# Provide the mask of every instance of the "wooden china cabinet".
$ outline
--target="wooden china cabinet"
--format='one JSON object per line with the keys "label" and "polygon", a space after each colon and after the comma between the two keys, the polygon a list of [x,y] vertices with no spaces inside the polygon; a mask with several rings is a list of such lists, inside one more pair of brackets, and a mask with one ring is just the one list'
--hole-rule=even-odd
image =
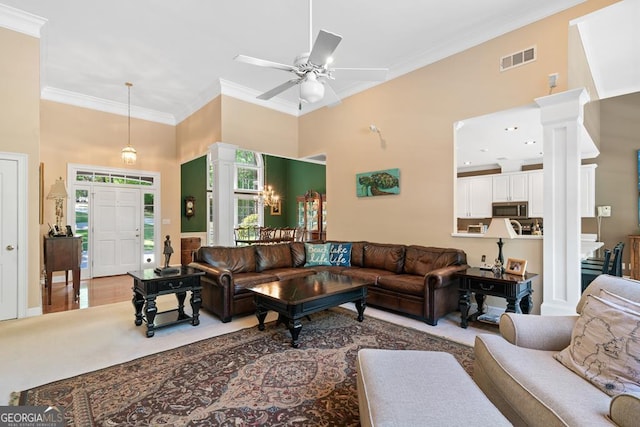
{"label": "wooden china cabinet", "polygon": [[304,241],[311,241],[326,240],[326,195],[313,190],[309,190],[302,196],[297,197],[298,213],[298,226],[305,229]]}

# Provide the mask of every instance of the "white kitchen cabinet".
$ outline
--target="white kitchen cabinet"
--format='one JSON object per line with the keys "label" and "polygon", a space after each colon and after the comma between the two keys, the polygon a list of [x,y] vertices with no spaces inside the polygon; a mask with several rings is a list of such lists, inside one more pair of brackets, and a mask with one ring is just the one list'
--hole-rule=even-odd
{"label": "white kitchen cabinet", "polygon": [[457,178],[457,217],[462,218],[488,218],[492,216],[491,208],[492,200],[492,194],[493,180],[491,176],[480,176],[476,177]]}
{"label": "white kitchen cabinet", "polygon": [[529,217],[538,218],[542,218],[544,211],[544,174],[542,169],[529,172],[528,183],[529,187],[528,202],[528,213]]}
{"label": "white kitchen cabinet", "polygon": [[[580,186],[580,209],[581,217],[595,217],[595,172],[597,165],[593,164],[581,165]],[[529,171],[529,194],[528,201],[529,217],[543,217],[544,209],[544,202],[543,170]]]}
{"label": "white kitchen cabinet", "polygon": [[493,180],[493,202],[526,201],[528,200],[528,172],[519,172],[517,173],[513,173],[494,175]]}
{"label": "white kitchen cabinet", "polygon": [[580,186],[580,207],[581,217],[595,217],[595,172],[597,165],[593,164],[581,165]]}

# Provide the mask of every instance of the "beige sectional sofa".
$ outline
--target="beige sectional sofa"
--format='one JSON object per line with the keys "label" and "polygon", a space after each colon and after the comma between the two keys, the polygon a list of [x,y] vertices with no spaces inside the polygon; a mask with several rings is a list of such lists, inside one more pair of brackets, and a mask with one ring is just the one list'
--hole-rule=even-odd
{"label": "beige sectional sofa", "polygon": [[[507,313],[502,315],[500,323],[501,336],[481,334],[476,337],[475,350],[474,380],[493,403],[516,426],[627,426],[640,426],[640,394],[625,392],[612,397],[555,359],[555,355],[570,345],[574,326],[584,308],[589,295],[597,295],[604,289],[635,302],[640,302],[640,282],[602,274],[588,286],[577,306],[577,316],[538,316]],[[623,349],[629,354],[630,350],[628,343]]]}

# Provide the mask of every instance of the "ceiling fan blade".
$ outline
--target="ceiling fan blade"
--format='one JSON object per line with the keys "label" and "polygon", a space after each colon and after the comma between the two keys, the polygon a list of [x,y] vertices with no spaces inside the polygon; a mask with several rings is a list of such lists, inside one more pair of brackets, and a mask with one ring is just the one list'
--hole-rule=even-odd
{"label": "ceiling fan blade", "polygon": [[300,83],[302,81],[299,79],[292,79],[262,94],[257,97],[259,99],[266,100],[270,99],[276,95]]}
{"label": "ceiling fan blade", "polygon": [[330,85],[327,80],[323,80],[322,83],[325,87],[325,92],[324,99],[325,105],[329,107],[333,107],[341,104],[341,100],[334,90]]}
{"label": "ceiling fan blade", "polygon": [[385,81],[387,78],[388,69],[384,68],[337,68],[331,69],[331,73],[334,78],[340,80],[348,80],[371,81]]}
{"label": "ceiling fan blade", "polygon": [[320,30],[312,49],[309,57],[308,62],[318,66],[325,66],[342,39],[342,36],[324,30]]}
{"label": "ceiling fan blade", "polygon": [[291,72],[296,70],[296,68],[290,65],[283,64],[257,58],[239,54],[234,59],[234,60],[245,63],[258,66],[272,68]]}

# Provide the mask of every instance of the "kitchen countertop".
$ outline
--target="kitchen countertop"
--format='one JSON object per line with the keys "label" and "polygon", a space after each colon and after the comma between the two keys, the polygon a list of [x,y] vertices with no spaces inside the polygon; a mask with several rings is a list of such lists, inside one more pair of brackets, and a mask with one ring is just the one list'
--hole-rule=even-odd
{"label": "kitchen countertop", "polygon": [[[581,242],[580,253],[581,259],[585,259],[593,255],[595,251],[605,244],[602,242],[596,241],[596,235],[592,234],[581,234]],[[485,238],[483,233],[456,232],[451,234],[452,237],[473,238]],[[514,239],[521,240],[543,240],[544,235],[519,235]]]}

